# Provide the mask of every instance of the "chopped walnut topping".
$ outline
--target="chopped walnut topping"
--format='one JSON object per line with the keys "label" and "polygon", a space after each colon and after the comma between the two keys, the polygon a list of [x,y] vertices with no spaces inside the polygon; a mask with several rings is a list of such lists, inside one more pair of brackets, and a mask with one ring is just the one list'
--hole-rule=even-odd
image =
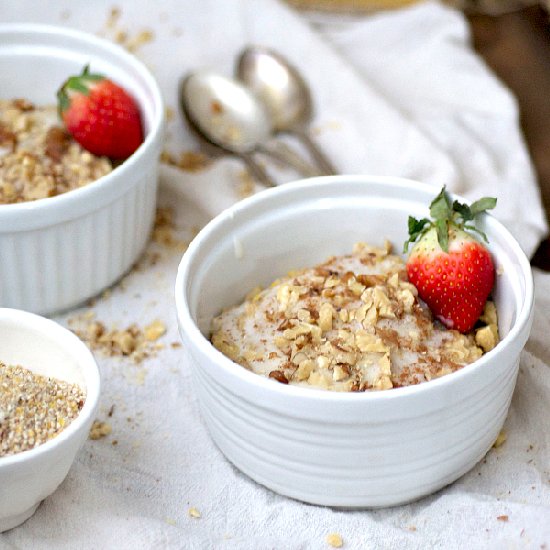
{"label": "chopped walnut topping", "polygon": [[333,307],[329,302],[324,302],[321,306],[319,310],[319,317],[318,324],[321,330],[325,332],[332,330],[333,311]]}
{"label": "chopped walnut topping", "polygon": [[499,340],[499,334],[498,329],[496,308],[493,302],[488,301],[485,306],[484,311],[480,318],[480,321],[486,323],[486,326],[477,329],[475,333],[475,338],[476,344],[486,352],[491,351],[497,344]]}
{"label": "chopped walnut topping", "polygon": [[46,140],[45,154],[55,162],[60,162],[67,151],[71,141],[71,137],[65,130],[60,127],[56,127],[54,126],[49,129],[46,135],[45,142]]}
{"label": "chopped walnut topping", "polygon": [[85,150],[68,135],[58,124],[56,106],[36,107],[22,98],[13,100],[0,100],[0,204],[16,203],[52,197],[86,185],[111,172],[113,168],[111,161],[105,157],[97,157]]}
{"label": "chopped walnut topping", "polygon": [[432,318],[430,311],[419,299],[416,288],[407,281],[403,259],[390,253],[391,246],[375,247],[360,242],[351,255],[331,258],[314,268],[294,271],[275,281],[266,289],[253,289],[243,304],[225,311],[213,321],[212,344],[230,358],[252,371],[285,383],[339,391],[375,391],[416,384],[449,374],[478,359],[488,346],[480,341],[487,330],[497,343],[496,311],[492,303],[488,304],[481,321],[487,323],[487,327],[479,327],[475,333],[465,335],[444,328]]}
{"label": "chopped walnut topping", "polygon": [[288,384],[288,380],[285,375],[283,371],[279,370],[275,370],[270,372],[268,376],[276,381],[284,384]]}

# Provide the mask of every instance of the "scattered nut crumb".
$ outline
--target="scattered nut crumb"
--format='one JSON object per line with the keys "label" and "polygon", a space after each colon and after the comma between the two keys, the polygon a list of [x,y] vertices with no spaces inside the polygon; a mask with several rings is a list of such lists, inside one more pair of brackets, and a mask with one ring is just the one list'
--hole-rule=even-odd
{"label": "scattered nut crumb", "polygon": [[154,33],[148,29],[143,29],[131,34],[124,28],[118,25],[122,14],[122,10],[116,6],[111,8],[107,16],[104,29],[100,34],[109,38],[119,44],[130,52],[135,53],[140,47],[154,39]]}
{"label": "scattered nut crumb", "polygon": [[201,518],[201,514],[195,507],[191,507],[188,511],[189,516],[196,519]]}
{"label": "scattered nut crumb", "polygon": [[[108,328],[103,322],[96,320],[85,322],[82,316],[69,319],[69,328],[87,344],[90,349],[100,352],[107,356],[127,357],[137,364],[150,357],[154,357],[161,347],[154,341],[163,335],[166,331],[164,324],[156,320],[143,330],[136,324],[132,324],[124,329]],[[160,329],[164,327],[164,332]]]}
{"label": "scattered nut crumb", "polygon": [[119,7],[113,6],[108,14],[108,18],[106,22],[106,27],[109,28],[114,28],[119,19],[121,15],[121,10]]}
{"label": "scattered nut crumb", "polygon": [[166,333],[166,327],[163,322],[157,319],[145,328],[144,333],[146,340],[153,341],[157,340]]}
{"label": "scattered nut crumb", "polygon": [[332,120],[333,121],[328,121],[322,124],[311,129],[312,134],[317,136],[327,131],[336,131],[342,129],[342,124],[340,121]]}
{"label": "scattered nut crumb", "polygon": [[176,524],[176,520],[172,518],[165,518],[165,523],[167,523],[169,525],[175,526]]}
{"label": "scattered nut crumb", "polygon": [[112,428],[110,424],[106,422],[95,420],[90,430],[89,439],[94,440],[98,440],[107,436],[112,433]]}
{"label": "scattered nut crumb", "polygon": [[167,106],[165,109],[165,117],[167,121],[172,121],[175,117],[175,113],[173,108]]}
{"label": "scattered nut crumb", "polygon": [[168,248],[175,249],[182,252],[187,248],[188,244],[187,242],[177,239],[175,234],[174,211],[170,208],[161,208],[157,208],[152,238],[154,242]]}
{"label": "scattered nut crumb", "polygon": [[504,443],[507,439],[507,435],[505,431],[501,430],[496,439],[493,445],[494,448],[497,448],[504,444]]}
{"label": "scattered nut crumb", "polygon": [[508,515],[499,515],[501,516],[497,516],[497,520],[500,521],[504,522],[508,522],[509,518]]}
{"label": "scattered nut crumb", "polygon": [[255,188],[255,182],[253,178],[248,170],[244,169],[239,172],[238,175],[239,184],[237,189],[237,193],[240,199],[246,198],[254,194]]}
{"label": "scattered nut crumb", "polygon": [[182,151],[177,158],[168,151],[163,151],[160,158],[161,162],[177,168],[183,171],[193,173],[202,171],[209,167],[212,163],[212,159],[206,155],[200,152],[188,151]]}
{"label": "scattered nut crumb", "polygon": [[148,29],[144,29],[135,34],[131,36],[122,44],[129,52],[134,53],[142,46],[154,40],[154,32]]}
{"label": "scattered nut crumb", "polygon": [[326,540],[328,544],[332,547],[337,548],[341,548],[343,545],[343,541],[341,536],[337,533],[332,533],[328,535],[327,534]]}

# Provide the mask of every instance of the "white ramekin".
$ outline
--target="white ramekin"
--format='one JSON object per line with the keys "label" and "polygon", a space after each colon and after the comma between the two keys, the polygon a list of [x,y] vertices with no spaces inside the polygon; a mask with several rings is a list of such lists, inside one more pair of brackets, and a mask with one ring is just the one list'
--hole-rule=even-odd
{"label": "white ramekin", "polygon": [[533,283],[529,262],[510,233],[493,217],[485,215],[479,224],[488,236],[499,274],[494,292],[502,340],[494,350],[458,372],[424,384],[381,392],[359,393],[335,393],[280,384],[239,367],[215,349],[208,340],[211,319],[225,307],[239,303],[250,289],[258,285],[264,286],[289,270],[313,265],[334,254],[348,253],[357,240],[380,245],[388,237],[399,250],[407,235],[407,216],[427,217],[429,204],[438,191],[424,184],[397,178],[358,176],[339,176],[302,181],[269,190],[236,204],[209,223],[192,242],[179,267],[175,295],[181,336],[193,359],[192,371],[202,413],[213,439],[228,459],[251,478],[279,493],[315,504],[349,507],[377,507],[402,504],[433,492],[457,479],[475,465],[491,447],[505,419],[515,385],[520,353],[531,329],[533,305]]}
{"label": "white ramekin", "polygon": [[145,141],[133,155],[109,174],[86,186],[55,197],[11,205],[0,205],[0,305],[46,314],[69,308],[96,294],[122,276],[136,260],[147,242],[152,226],[156,201],[158,162],[161,145],[164,116],[163,104],[157,84],[143,64],[120,47],[91,35],[64,28],[26,24],[0,24],[0,72],[2,76],[1,97],[6,98],[24,97],[38,104],[52,104],[56,102],[56,90],[69,75],[80,72],[84,65],[89,63],[92,70],[105,74],[130,91],[140,105],[146,133]]}
{"label": "white ramekin", "polygon": [[52,321],[28,312],[0,307],[0,361],[10,365],[20,365],[42,375],[55,377],[71,383],[77,383],[86,389],[86,401],[77,418],[55,438],[31,450],[0,458],[0,532],[19,525],[33,514],[42,500],[55,491],[66,476],[75,457],[87,437],[96,412],[100,393],[100,379],[98,367],[90,351],[73,333]]}

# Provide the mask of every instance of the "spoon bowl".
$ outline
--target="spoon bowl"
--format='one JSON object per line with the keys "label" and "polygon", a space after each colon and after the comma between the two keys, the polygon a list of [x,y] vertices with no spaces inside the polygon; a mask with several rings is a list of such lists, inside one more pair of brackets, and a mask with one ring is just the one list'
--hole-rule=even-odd
{"label": "spoon bowl", "polygon": [[230,152],[238,155],[252,153],[255,149],[257,144],[269,140],[271,133],[271,123],[266,110],[243,85],[233,80],[214,73],[206,72],[195,72],[188,75],[182,82],[180,86],[180,99],[182,108],[187,118],[201,134],[214,144]]}
{"label": "spoon bowl", "polygon": [[282,132],[307,125],[311,119],[313,113],[311,97],[308,85],[297,70],[286,62],[280,55],[265,48],[255,47],[250,47],[243,52],[239,59],[237,70],[238,76],[242,81],[258,95],[267,108],[274,130]]}
{"label": "spoon bowl", "polygon": [[188,74],[180,84],[179,95],[181,108],[191,128],[207,143],[239,157],[245,162],[255,177],[265,185],[274,186],[274,182],[260,165],[256,163],[252,156],[257,150],[292,165],[303,173],[309,171],[308,175],[313,175],[314,171],[296,155],[288,151],[267,146],[273,135],[271,119],[266,108],[251,91],[238,81],[207,71],[199,71]]}
{"label": "spoon bowl", "polygon": [[330,175],[336,174],[336,170],[330,161],[311,139],[307,129],[313,115],[313,108],[310,90],[306,82],[297,69],[282,56],[276,52],[267,48],[258,46],[251,46],[244,49],[238,59],[236,70],[237,77],[260,98],[266,107],[274,130],[278,132],[292,133],[298,137],[309,150],[312,156],[325,174]]}

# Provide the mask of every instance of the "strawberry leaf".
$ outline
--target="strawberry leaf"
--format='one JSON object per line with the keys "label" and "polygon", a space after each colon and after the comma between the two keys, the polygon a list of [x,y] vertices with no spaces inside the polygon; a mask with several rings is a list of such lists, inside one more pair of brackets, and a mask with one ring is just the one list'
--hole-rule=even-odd
{"label": "strawberry leaf", "polygon": [[488,243],[489,242],[487,237],[485,233],[476,227],[470,224],[471,225],[465,225],[464,228],[468,230],[472,231],[478,234],[482,237],[484,241]]}
{"label": "strawberry leaf", "polygon": [[89,71],[89,65],[85,65],[80,75],[69,77],[63,84],[57,92],[58,104],[58,113],[61,119],[64,112],[70,107],[71,101],[71,92],[85,95],[89,95],[90,91],[90,87],[93,83],[105,79],[104,75],[91,73]]}
{"label": "strawberry leaf", "polygon": [[453,211],[459,214],[464,222],[474,219],[474,214],[472,212],[471,207],[466,204],[459,202],[455,200],[452,207]]}
{"label": "strawberry leaf", "polygon": [[424,218],[419,220],[409,215],[408,223],[409,235],[412,238],[418,236],[423,230],[426,225],[427,224],[431,223],[428,218]]}
{"label": "strawberry leaf", "polygon": [[448,225],[448,221],[444,219],[437,219],[435,222],[435,226],[436,228],[438,241],[440,245],[444,252],[448,252],[448,242],[449,236]]}
{"label": "strawberry leaf", "polygon": [[79,92],[85,95],[88,95],[89,91],[88,87],[82,81],[81,77],[72,77],[68,79],[64,89],[73,90]]}
{"label": "strawberry leaf", "polygon": [[435,198],[430,205],[430,215],[436,220],[450,220],[452,216],[452,212],[451,203],[447,195],[445,185],[439,193]]}
{"label": "strawberry leaf", "polygon": [[428,223],[428,228],[431,224],[431,222],[428,218],[424,218],[419,220],[413,217],[414,216],[409,216],[408,223],[409,239],[404,243],[404,247],[403,252],[406,253],[408,249],[409,244],[414,242],[428,229],[426,226]]}
{"label": "strawberry leaf", "polygon": [[474,202],[470,207],[473,217],[474,217],[478,214],[487,210],[494,209],[497,203],[497,199],[493,197],[484,197]]}

